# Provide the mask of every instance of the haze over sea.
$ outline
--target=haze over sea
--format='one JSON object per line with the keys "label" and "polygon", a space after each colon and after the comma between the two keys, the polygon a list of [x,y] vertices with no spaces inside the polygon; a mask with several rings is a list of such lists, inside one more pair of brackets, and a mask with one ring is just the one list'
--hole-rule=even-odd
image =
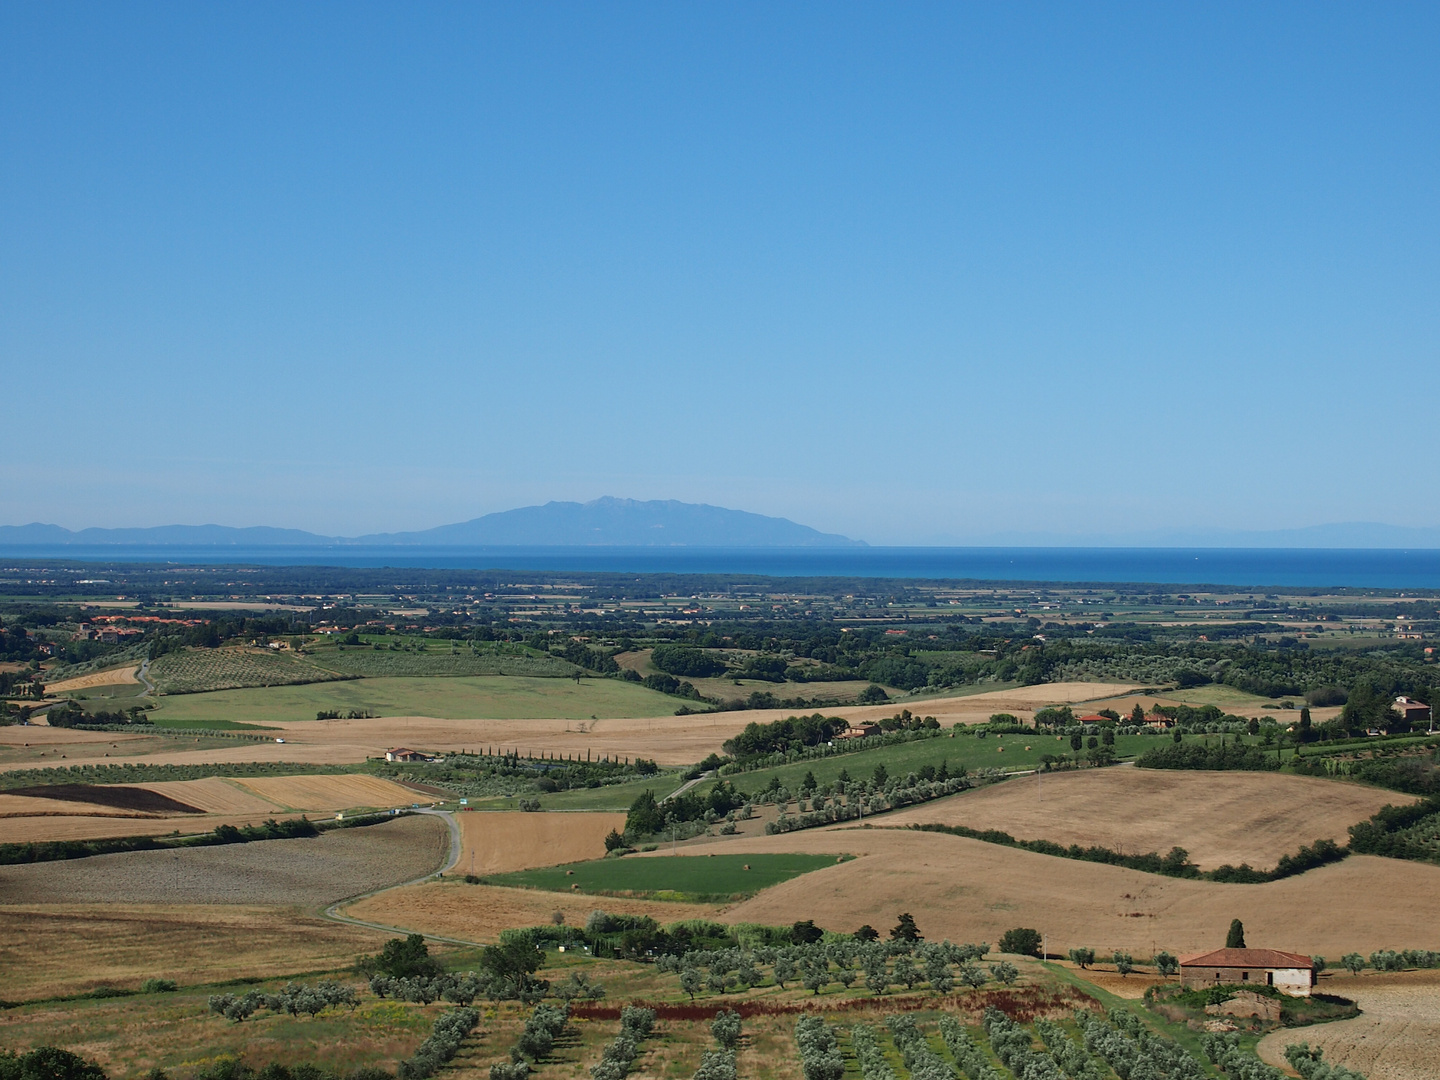
{"label": "haze over sea", "polygon": [[659,573],[715,573],[765,576],[911,578],[1084,583],[1152,582],[1162,584],[1299,587],[1440,588],[1440,550],[1271,548],[870,547],[866,548],[528,547],[311,546],[299,547],[68,545],[55,547],[0,547],[0,557],[21,560],[200,563]]}

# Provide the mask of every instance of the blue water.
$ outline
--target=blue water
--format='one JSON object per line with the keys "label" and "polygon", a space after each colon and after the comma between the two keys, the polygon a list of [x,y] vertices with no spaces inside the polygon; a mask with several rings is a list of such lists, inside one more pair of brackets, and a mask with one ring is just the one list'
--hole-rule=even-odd
{"label": "blue water", "polygon": [[1341,586],[1404,589],[1440,588],[1440,550],[1346,549],[1022,548],[938,548],[746,549],[558,547],[219,547],[69,546],[0,548],[0,559],[126,562],[291,565],[660,573],[723,573],[749,576],[911,578],[1070,582],[1132,582],[1191,585],[1326,587]]}

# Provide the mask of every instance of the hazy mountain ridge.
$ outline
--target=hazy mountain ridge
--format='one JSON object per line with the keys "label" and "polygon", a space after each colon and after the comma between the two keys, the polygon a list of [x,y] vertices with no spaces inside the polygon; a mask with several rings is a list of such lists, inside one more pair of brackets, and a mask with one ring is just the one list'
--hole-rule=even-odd
{"label": "hazy mountain ridge", "polygon": [[118,545],[313,546],[367,545],[374,546],[572,546],[817,547],[867,546],[862,542],[835,534],[826,534],[786,519],[719,507],[668,500],[641,501],[606,497],[585,503],[555,502],[485,515],[469,521],[419,531],[372,534],[356,537],[333,537],[297,530],[262,527],[237,528],[217,525],[175,525],[146,528],[68,530],[59,526],[37,523],[21,526],[0,526],[0,545]]}

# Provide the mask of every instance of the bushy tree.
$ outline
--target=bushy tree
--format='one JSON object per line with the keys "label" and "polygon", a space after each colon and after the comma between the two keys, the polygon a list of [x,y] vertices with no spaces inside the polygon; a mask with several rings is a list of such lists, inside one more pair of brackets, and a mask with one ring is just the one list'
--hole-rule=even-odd
{"label": "bushy tree", "polygon": [[1237,918],[1232,920],[1226,938],[1225,948],[1246,949],[1243,922]]}
{"label": "bushy tree", "polygon": [[1070,949],[1068,955],[1070,960],[1083,970],[1095,962],[1095,951],[1093,948],[1083,947]]}
{"label": "bushy tree", "polygon": [[439,965],[430,955],[423,935],[414,932],[403,939],[392,939],[387,941],[379,954],[362,960],[359,966],[368,973],[378,973],[396,978],[403,978],[434,975],[440,970]]}
{"label": "bushy tree", "polygon": [[998,947],[1001,952],[1021,955],[1038,956],[1041,947],[1042,939],[1039,931],[1029,928],[1015,928],[1005,932],[1000,941]]}

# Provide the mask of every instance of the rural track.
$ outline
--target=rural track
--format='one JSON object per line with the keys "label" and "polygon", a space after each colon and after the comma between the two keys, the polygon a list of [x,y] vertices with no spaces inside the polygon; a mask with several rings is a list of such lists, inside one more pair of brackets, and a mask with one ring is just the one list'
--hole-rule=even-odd
{"label": "rural track", "polygon": [[137,677],[141,683],[145,686],[147,695],[154,697],[158,696],[156,686],[150,679],[148,675],[148,671],[151,659],[147,658],[142,662],[137,671]]}
{"label": "rural track", "polygon": [[[357,919],[340,913],[338,909],[342,906],[395,889],[421,883],[451,870],[460,860],[463,846],[460,826],[452,812],[427,809],[419,809],[411,812],[439,817],[446,823],[450,837],[450,849],[445,864],[438,869],[408,880],[378,889],[344,898],[329,905],[321,913],[322,917],[340,923],[374,929],[401,935],[407,935],[415,931],[408,929],[370,921]],[[471,940],[433,934],[425,934],[426,939],[452,944],[479,947],[485,943]]]}
{"label": "rural track", "polygon": [[659,800],[658,804],[662,804],[683,794],[687,791],[715,775],[713,771],[704,773],[700,776],[686,782],[680,787],[663,798]]}

